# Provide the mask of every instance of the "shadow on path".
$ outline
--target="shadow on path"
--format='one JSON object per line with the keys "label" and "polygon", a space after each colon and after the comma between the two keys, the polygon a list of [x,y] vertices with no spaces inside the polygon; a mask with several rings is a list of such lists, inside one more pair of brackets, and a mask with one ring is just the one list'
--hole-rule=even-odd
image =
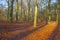
{"label": "shadow on path", "polygon": [[50,40],[54,40],[58,33],[60,28],[59,29],[60,25],[60,22],[59,22],[56,29],[54,30],[49,39]]}
{"label": "shadow on path", "polygon": [[39,27],[32,30],[26,32],[22,32],[14,37],[14,36],[10,38],[7,39],[10,40],[10,39],[13,40],[20,40],[26,36],[32,33],[37,30],[46,25],[46,23],[44,24],[39,26]]}
{"label": "shadow on path", "polygon": [[14,25],[10,27],[11,26],[8,26],[0,27],[0,34],[2,32],[6,32],[18,30],[23,30],[31,26],[33,24],[27,25],[28,24],[24,24],[22,25]]}

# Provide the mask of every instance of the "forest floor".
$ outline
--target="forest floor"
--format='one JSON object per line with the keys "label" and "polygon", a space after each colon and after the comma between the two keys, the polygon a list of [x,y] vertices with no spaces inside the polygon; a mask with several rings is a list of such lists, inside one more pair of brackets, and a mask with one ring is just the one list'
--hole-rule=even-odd
{"label": "forest floor", "polygon": [[60,40],[60,23],[59,21],[56,29],[51,36],[50,40]]}
{"label": "forest floor", "polygon": [[17,40],[21,39],[26,36],[38,29],[40,27],[42,27],[47,24],[46,23],[44,20],[44,22],[40,22],[38,23],[36,28],[33,27],[33,22],[28,22],[16,23],[9,24],[7,23],[0,23],[0,40]]}
{"label": "forest floor", "polygon": [[[17,23],[13,24],[15,23],[11,24],[6,24],[8,25],[0,23],[0,40],[55,40],[59,40],[60,35],[59,37],[60,33],[60,31],[56,31],[59,30],[60,30],[60,29],[58,29],[57,22],[51,22],[48,24],[45,23],[47,22],[40,22],[38,23],[36,28],[33,27],[33,23],[31,22],[27,23],[29,22],[25,23]],[[57,39],[57,38],[58,38],[59,39]]]}
{"label": "forest floor", "polygon": [[46,25],[40,29],[39,29],[32,33],[22,39],[23,40],[50,40],[50,36],[56,28],[57,27],[57,23],[55,22],[50,22],[50,23]]}

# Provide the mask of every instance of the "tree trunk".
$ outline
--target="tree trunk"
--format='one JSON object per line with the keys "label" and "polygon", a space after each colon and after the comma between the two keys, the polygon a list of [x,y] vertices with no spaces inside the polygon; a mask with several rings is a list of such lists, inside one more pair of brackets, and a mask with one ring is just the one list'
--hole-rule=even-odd
{"label": "tree trunk", "polygon": [[16,21],[18,21],[18,7],[19,9],[18,4],[18,0],[16,0]]}
{"label": "tree trunk", "polygon": [[28,5],[28,23],[30,19],[30,1],[32,0],[29,0]]}
{"label": "tree trunk", "polygon": [[57,6],[56,15],[57,13],[56,20],[58,23],[59,17],[60,12],[59,14],[60,8],[60,0],[58,0]]}
{"label": "tree trunk", "polygon": [[9,13],[8,11],[9,18],[9,22],[13,22],[13,1],[15,0],[9,0],[9,4],[8,9]]}
{"label": "tree trunk", "polygon": [[34,20],[34,26],[35,28],[37,23],[37,19],[38,9],[38,0],[36,0],[36,5],[35,9]]}
{"label": "tree trunk", "polygon": [[52,21],[51,20],[51,13],[50,6],[51,0],[49,0],[48,3],[48,10],[49,8],[48,13],[48,22]]}

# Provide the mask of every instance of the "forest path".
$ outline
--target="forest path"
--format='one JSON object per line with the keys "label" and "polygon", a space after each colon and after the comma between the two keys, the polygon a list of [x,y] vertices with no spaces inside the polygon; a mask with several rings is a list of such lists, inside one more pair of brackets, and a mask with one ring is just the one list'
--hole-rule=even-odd
{"label": "forest path", "polygon": [[57,22],[50,22],[50,23],[40,29],[39,29],[25,37],[20,40],[49,40],[50,35],[51,35],[56,28],[57,26]]}

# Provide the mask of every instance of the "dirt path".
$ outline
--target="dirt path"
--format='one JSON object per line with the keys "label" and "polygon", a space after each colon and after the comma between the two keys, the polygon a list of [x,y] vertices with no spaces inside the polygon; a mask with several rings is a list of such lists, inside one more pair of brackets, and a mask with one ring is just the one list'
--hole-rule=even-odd
{"label": "dirt path", "polygon": [[49,40],[50,35],[51,35],[56,28],[57,27],[57,23],[55,22],[50,22],[50,23],[43,27],[44,28],[39,29],[25,37],[20,40]]}
{"label": "dirt path", "polygon": [[53,40],[60,40],[60,25],[55,36]]}
{"label": "dirt path", "polygon": [[50,40],[60,40],[60,23],[59,21],[57,28],[56,29],[53,33]]}

